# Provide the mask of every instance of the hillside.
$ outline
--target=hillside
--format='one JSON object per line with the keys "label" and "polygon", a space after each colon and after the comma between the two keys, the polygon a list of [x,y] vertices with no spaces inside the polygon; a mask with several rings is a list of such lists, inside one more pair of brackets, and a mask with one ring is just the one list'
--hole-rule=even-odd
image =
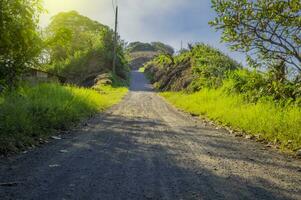
{"label": "hillside", "polygon": [[134,70],[136,70],[138,69],[146,63],[150,61],[160,53],[153,51],[138,51],[136,52],[129,53],[129,60],[130,68]]}
{"label": "hillside", "polygon": [[133,69],[136,70],[143,66],[146,63],[150,61],[161,53],[173,55],[174,53],[174,49],[170,46],[160,42],[145,43],[139,42],[132,42],[127,45],[126,50],[128,54],[130,66],[132,70]]}
{"label": "hillside", "polygon": [[146,73],[150,75],[151,81],[158,90],[163,91],[180,91],[182,90],[197,91],[204,87],[211,86],[220,86],[228,71],[233,71],[241,68],[240,64],[218,50],[204,44],[197,44],[191,51],[187,51],[175,56],[165,55],[161,55],[145,65]]}
{"label": "hillside", "polygon": [[220,51],[204,44],[196,44],[191,50],[175,56],[163,55],[158,56],[153,60],[149,62],[145,65],[145,72],[153,85],[171,103],[180,109],[195,115],[200,115],[230,129],[239,135],[254,139],[265,143],[271,146],[285,150],[298,151],[301,146],[301,111],[300,106],[301,98],[300,86],[289,80],[284,80],[279,74],[260,72],[255,70],[251,71],[244,69],[236,62]]}
{"label": "hillside", "polygon": [[156,42],[146,43],[140,42],[136,41],[138,42],[132,42],[127,45],[127,51],[131,53],[145,51],[150,51],[163,53],[173,55],[174,53],[174,48],[169,45],[165,44],[161,42]]}

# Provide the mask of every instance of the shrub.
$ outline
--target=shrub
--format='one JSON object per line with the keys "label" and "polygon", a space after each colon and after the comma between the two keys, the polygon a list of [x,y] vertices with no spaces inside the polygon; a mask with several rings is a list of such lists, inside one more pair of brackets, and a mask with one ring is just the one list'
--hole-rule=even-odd
{"label": "shrub", "polygon": [[291,102],[295,102],[301,95],[300,91],[300,87],[299,85],[287,80],[281,81],[276,80],[268,74],[256,71],[257,70],[251,71],[244,69],[243,70],[239,70],[228,72],[228,78],[224,80],[222,88],[226,93],[231,94],[231,93],[242,94],[245,98],[247,100],[251,102],[256,102],[262,98],[270,98],[276,101],[281,101],[287,103]]}
{"label": "shrub", "polygon": [[198,91],[204,87],[213,88],[217,88],[222,85],[223,81],[226,77],[228,71],[233,71],[242,67],[235,61],[220,51],[207,45],[203,44],[198,44],[192,48],[191,53],[192,65],[193,73],[195,77],[191,84],[189,88],[190,91]]}

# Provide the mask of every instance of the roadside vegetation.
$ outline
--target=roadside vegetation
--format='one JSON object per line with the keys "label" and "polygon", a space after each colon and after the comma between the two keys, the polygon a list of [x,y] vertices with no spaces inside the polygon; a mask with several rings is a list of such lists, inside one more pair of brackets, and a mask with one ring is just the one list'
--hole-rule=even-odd
{"label": "roadside vegetation", "polygon": [[146,74],[154,85],[167,100],[179,108],[190,113],[203,116],[238,131],[251,135],[259,140],[269,141],[271,145],[279,146],[283,149],[287,149],[295,151],[301,149],[301,88],[300,53],[301,49],[300,36],[300,16],[301,4],[299,0],[293,1],[224,1],[212,0],[212,5],[218,16],[210,24],[222,33],[222,41],[228,43],[231,49],[246,53],[249,68],[245,68],[218,50],[204,44],[189,44],[188,49],[184,49],[175,56],[163,54],[155,58],[144,66]]}
{"label": "roadside vegetation", "polygon": [[80,121],[97,113],[106,109],[120,101],[122,97],[126,94],[128,88],[113,88],[110,86],[105,86],[101,87],[101,92],[97,92],[96,90],[80,88],[73,86],[64,86],[46,83],[35,86],[30,86],[24,85],[13,91],[1,95],[0,108],[0,154],[6,154],[10,152],[16,152],[30,146],[38,144],[58,131],[64,131]]}
{"label": "roadside vegetation", "polygon": [[144,67],[140,67],[142,68],[139,68],[138,72],[139,70],[139,72],[144,73],[145,72],[145,68]]}
{"label": "roadside vegetation", "polygon": [[[18,151],[37,144],[58,131],[66,130],[78,122],[119,102],[127,92],[129,67],[124,55],[124,43],[118,36],[116,74],[112,74],[114,32],[107,26],[81,15],[75,11],[59,13],[53,17],[49,26],[42,30],[39,26],[40,15],[44,10],[40,0],[26,1],[19,0],[13,1],[5,0],[1,2],[0,19],[0,155]],[[58,79],[47,79],[48,75],[58,77]],[[36,78],[37,74],[42,73],[42,77]]]}
{"label": "roadside vegetation", "polygon": [[253,137],[259,141],[265,140],[270,141],[272,145],[281,145],[282,149],[300,150],[301,141],[301,110],[300,106],[294,105],[280,105],[271,100],[261,100],[255,103],[246,102],[242,95],[232,94],[231,95],[227,94],[221,89],[204,89],[202,90],[191,94],[183,92],[165,92],[161,94],[164,97],[171,103],[180,109],[195,115],[199,115],[207,118],[220,124],[228,127],[237,132],[243,132]]}
{"label": "roadside vegetation", "polygon": [[252,135],[259,140],[264,140],[268,141],[273,145],[278,145],[283,149],[298,150],[301,146],[301,96],[300,83],[287,79],[283,75],[279,75],[279,71],[273,70],[266,72],[245,69],[239,64],[218,50],[204,44],[196,44],[189,50],[184,51],[178,55],[172,57],[168,55],[161,55],[145,65],[144,69],[147,76],[151,81],[156,89],[162,92],[161,95],[178,108],[189,113],[202,116],[239,132],[244,132],[245,134]]}
{"label": "roadside vegetation", "polygon": [[[75,11],[68,12],[63,12],[58,14],[53,17],[51,22],[44,32],[43,37],[45,44],[45,48],[41,55],[46,54],[49,59],[44,60],[44,69],[53,73],[66,77],[68,83],[78,84],[79,85],[84,84],[91,79],[95,78],[98,74],[108,73],[112,73],[112,64],[114,44],[114,32],[107,26],[81,15]],[[116,72],[117,76],[125,80],[128,79],[129,68],[128,68],[124,53],[124,42],[118,39],[117,53]]]}

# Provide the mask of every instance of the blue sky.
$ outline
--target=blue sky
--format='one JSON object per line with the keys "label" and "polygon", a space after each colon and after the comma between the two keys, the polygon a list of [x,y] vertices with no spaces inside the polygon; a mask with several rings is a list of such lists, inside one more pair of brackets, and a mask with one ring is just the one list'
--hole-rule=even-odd
{"label": "blue sky", "polygon": [[[149,42],[154,41],[161,41],[179,49],[182,41],[184,45],[188,43],[199,42],[204,42],[222,50],[233,58],[240,62],[245,63],[244,57],[241,53],[232,52],[227,48],[226,44],[220,43],[220,33],[216,32],[213,28],[208,25],[208,21],[214,19],[215,13],[211,6],[210,0],[119,0],[118,3],[120,9],[119,24],[119,32],[122,38],[128,42],[135,41]],[[44,0],[44,4],[49,14],[44,14],[41,19],[41,25],[46,26],[49,22],[50,18],[57,13],[63,11],[77,10],[81,14],[82,14],[109,26],[113,28],[114,22],[114,14],[112,6],[112,0]]]}

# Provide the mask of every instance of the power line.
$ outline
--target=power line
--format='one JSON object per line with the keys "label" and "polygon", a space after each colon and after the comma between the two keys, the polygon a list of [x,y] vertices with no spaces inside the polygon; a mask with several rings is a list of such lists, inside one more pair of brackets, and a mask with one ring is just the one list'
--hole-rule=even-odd
{"label": "power line", "polygon": [[116,13],[116,7],[118,7],[118,0],[112,0],[111,3],[112,1],[112,6],[114,13],[115,15]]}
{"label": "power line", "polygon": [[112,0],[112,7],[114,14],[116,14],[115,7],[116,7],[115,4],[115,0]]}

